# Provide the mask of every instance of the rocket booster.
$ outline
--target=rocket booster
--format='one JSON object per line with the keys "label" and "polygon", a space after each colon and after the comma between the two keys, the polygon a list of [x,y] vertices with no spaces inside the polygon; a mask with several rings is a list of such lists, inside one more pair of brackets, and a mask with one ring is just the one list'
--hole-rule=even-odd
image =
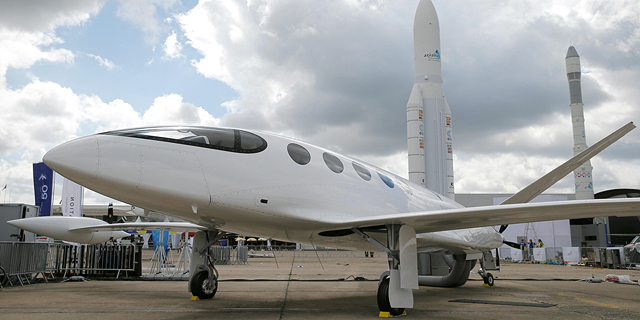
{"label": "rocket booster", "polygon": [[441,60],[439,21],[434,6],[430,0],[421,0],[418,6],[414,21],[414,64],[415,72],[414,85],[407,104],[407,113],[409,180],[454,200],[453,167],[451,112],[442,89]]}
{"label": "rocket booster", "polygon": [[[574,145],[574,155],[579,154],[587,148],[585,130],[585,124],[581,88],[581,75],[580,58],[575,48],[570,45],[565,59],[567,76],[569,84],[570,94],[570,105],[573,129]],[[590,161],[588,161],[574,171],[575,189],[577,200],[590,199],[594,199],[594,193],[592,179],[592,167]]]}

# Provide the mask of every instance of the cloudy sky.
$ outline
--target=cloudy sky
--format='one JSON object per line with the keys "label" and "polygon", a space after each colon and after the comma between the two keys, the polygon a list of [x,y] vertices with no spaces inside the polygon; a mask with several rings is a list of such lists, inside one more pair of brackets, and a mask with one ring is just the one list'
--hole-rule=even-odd
{"label": "cloudy sky", "polygon": [[[98,0],[22,1],[0,0],[0,187],[8,186],[0,195],[0,201],[34,203],[31,164],[39,161],[47,150],[72,138],[112,129],[150,125],[182,124],[238,127],[278,133],[298,138],[366,161],[406,177],[406,103],[413,84],[413,19],[419,0],[170,0],[106,1]],[[575,46],[582,60],[587,143],[592,144],[629,121],[640,122],[640,8],[635,1],[570,0],[566,1],[516,0],[455,1],[433,0],[440,19],[443,85],[453,116],[456,193],[515,192],[572,156],[572,131],[564,59],[569,44]],[[595,192],[613,188],[640,188],[640,129],[636,130],[593,160]],[[573,177],[562,180],[550,192],[573,192]],[[105,197],[87,191],[85,203],[105,203]],[[58,185],[55,200],[62,190]]]}

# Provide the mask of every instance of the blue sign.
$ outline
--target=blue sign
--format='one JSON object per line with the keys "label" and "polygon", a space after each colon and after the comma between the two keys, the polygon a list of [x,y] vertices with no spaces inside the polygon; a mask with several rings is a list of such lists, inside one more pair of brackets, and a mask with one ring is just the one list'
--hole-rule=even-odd
{"label": "blue sign", "polygon": [[33,170],[34,190],[35,198],[35,205],[40,207],[39,216],[50,216],[51,214],[52,193],[53,181],[53,170],[48,167],[45,163],[41,162],[39,163],[33,163]]}

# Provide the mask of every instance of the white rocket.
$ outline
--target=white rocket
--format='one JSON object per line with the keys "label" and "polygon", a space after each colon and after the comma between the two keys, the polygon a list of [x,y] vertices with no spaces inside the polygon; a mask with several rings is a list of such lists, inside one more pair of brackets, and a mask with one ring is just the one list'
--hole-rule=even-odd
{"label": "white rocket", "polygon": [[[587,149],[581,89],[581,75],[580,58],[575,48],[570,45],[565,60],[570,92],[570,103],[573,128],[574,146],[574,156]],[[577,200],[590,199],[594,199],[594,194],[592,180],[592,167],[589,160],[574,171],[575,191]]]}
{"label": "white rocket", "polygon": [[450,198],[454,200],[451,112],[442,89],[440,35],[438,18],[434,6],[430,0],[421,0],[418,6],[414,21],[414,58],[415,74],[414,85],[407,104],[408,156],[409,180]]}

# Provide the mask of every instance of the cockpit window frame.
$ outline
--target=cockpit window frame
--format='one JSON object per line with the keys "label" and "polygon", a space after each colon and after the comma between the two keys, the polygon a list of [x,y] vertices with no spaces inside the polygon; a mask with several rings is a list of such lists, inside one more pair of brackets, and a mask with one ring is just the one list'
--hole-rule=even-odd
{"label": "cockpit window frame", "polygon": [[[266,140],[257,134],[244,130],[224,128],[212,127],[182,126],[167,126],[165,127],[148,127],[117,130],[99,133],[98,135],[108,135],[129,137],[180,144],[231,152],[236,153],[245,153],[249,154],[262,152],[269,146]],[[221,146],[190,140],[163,137],[146,134],[147,133],[157,131],[166,131],[195,130],[202,132],[202,131],[213,130],[224,131],[225,130],[232,131],[234,136],[234,147]],[[256,148],[248,149],[243,149],[241,146],[241,132],[250,136],[257,137],[262,141],[262,145]],[[210,141],[210,137],[204,136],[207,137],[206,141]]]}

